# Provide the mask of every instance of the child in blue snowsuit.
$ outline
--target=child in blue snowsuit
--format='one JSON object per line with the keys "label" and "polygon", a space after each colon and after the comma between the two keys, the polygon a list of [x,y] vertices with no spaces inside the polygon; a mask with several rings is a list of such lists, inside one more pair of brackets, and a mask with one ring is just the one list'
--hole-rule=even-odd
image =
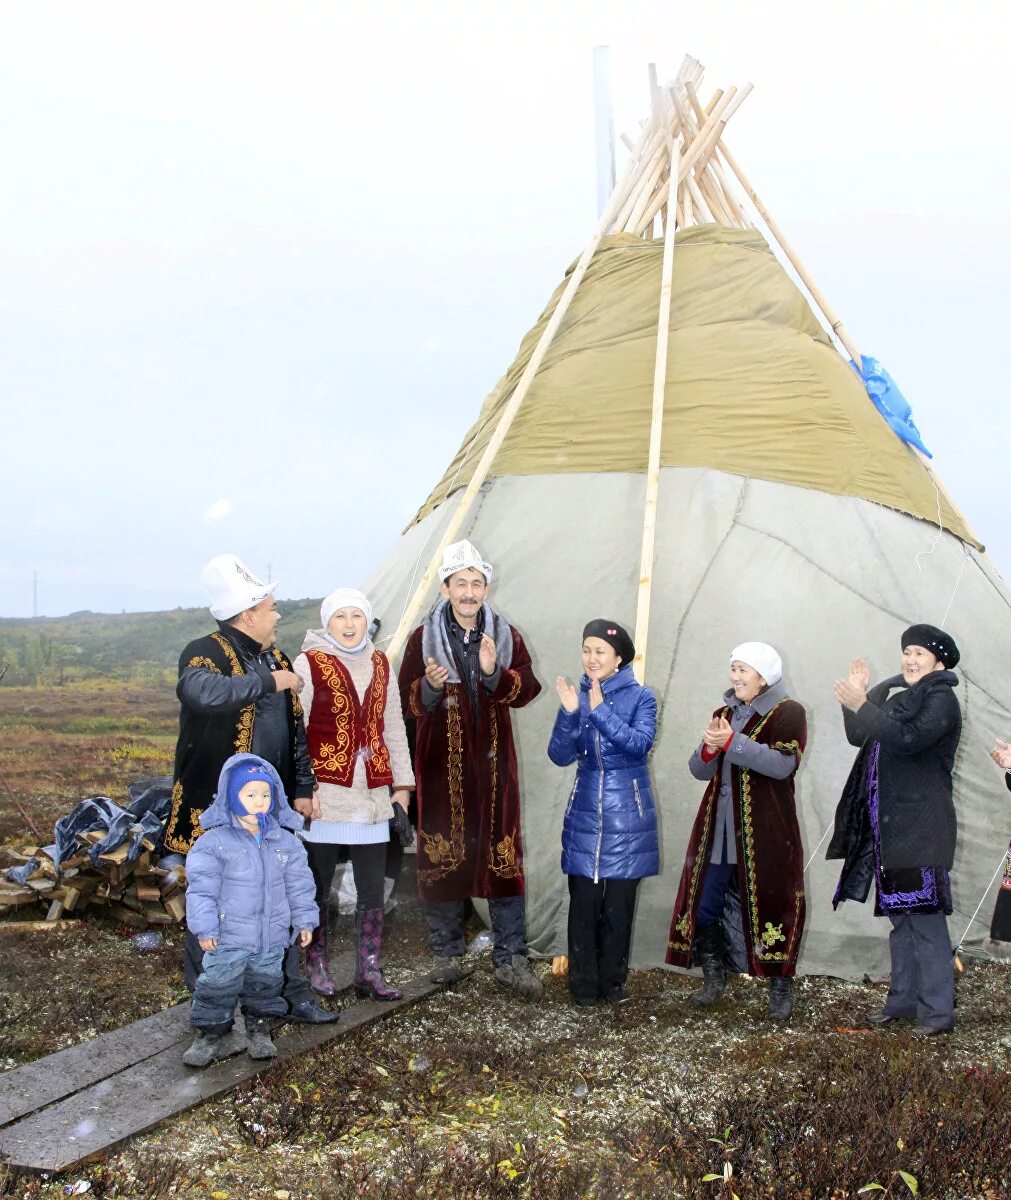
{"label": "child in blue snowsuit", "polygon": [[186,900],[187,923],[203,950],[202,969],[193,992],[190,1022],[198,1034],[182,1059],[188,1066],[205,1067],[214,1059],[224,1035],[231,1029],[236,1002],[241,1000],[250,1057],[271,1058],[278,1052],[268,1033],[268,1017],[285,1015],[283,959],[296,930],[302,946],[306,946],[319,920],[314,883],[303,844],[290,830],[303,827],[303,820],[289,807],[278,772],[261,757],[245,753],[231,756],[222,767],[214,803],[199,817],[204,833],[195,841],[186,858],[187,889]]}

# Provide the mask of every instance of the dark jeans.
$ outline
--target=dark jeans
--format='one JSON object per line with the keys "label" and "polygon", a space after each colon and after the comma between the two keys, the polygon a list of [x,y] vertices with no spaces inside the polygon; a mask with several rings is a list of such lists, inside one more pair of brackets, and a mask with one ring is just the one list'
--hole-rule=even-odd
{"label": "dark jeans", "polygon": [[[520,896],[488,900],[493,938],[492,960],[495,966],[507,965],[514,954],[526,956],[525,896]],[[463,923],[467,900],[454,901],[426,902],[423,906],[429,928],[428,947],[437,957],[455,957],[463,954],[465,949]]]}
{"label": "dark jeans", "polygon": [[203,954],[202,968],[193,991],[190,1019],[191,1026],[219,1033],[227,1032],[232,1027],[234,1007],[240,1000],[243,1014],[251,1017],[284,1016],[287,1011],[287,1004],[282,995],[284,980],[282,969],[283,949],[259,954],[246,949],[217,949]]}
{"label": "dark jeans", "polygon": [[372,844],[343,846],[336,844],[305,842],[309,863],[316,885],[316,899],[320,910],[322,923],[337,863],[345,857],[345,850],[352,866],[359,906],[368,909],[384,908],[384,876],[388,843],[384,842]]}
{"label": "dark jeans", "polygon": [[696,918],[696,930],[702,926],[721,922],[724,910],[727,890],[732,879],[736,876],[738,868],[736,864],[721,863],[715,864],[710,862],[706,868]]}
{"label": "dark jeans", "polygon": [[890,987],[884,1011],[893,1017],[916,1017],[918,1025],[944,1029],[954,1028],[954,973],[951,946],[945,913],[888,913],[892,928],[889,938],[891,965]]}
{"label": "dark jeans", "polygon": [[580,999],[595,999],[600,996],[607,996],[623,986],[627,978],[629,953],[637,890],[640,879],[615,879],[595,881],[586,877],[570,875],[568,881],[570,899],[568,921],[569,983],[571,996]]}
{"label": "dark jeans", "polygon": [[[283,966],[284,974],[283,998],[287,1002],[288,1010],[304,1001],[313,1001],[313,994],[302,971],[299,949],[297,943],[290,946],[285,954]],[[204,953],[193,933],[187,930],[184,948],[184,983],[189,991],[193,992],[202,969]]]}

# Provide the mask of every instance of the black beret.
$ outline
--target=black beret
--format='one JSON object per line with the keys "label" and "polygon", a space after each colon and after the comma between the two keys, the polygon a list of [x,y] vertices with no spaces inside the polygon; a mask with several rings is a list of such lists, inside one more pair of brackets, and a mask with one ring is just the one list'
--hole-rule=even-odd
{"label": "black beret", "polygon": [[960,653],[954,639],[940,628],[927,624],[916,624],[906,629],[901,638],[902,650],[911,645],[920,646],[930,651],[949,670],[955,667],[960,659]]}
{"label": "black beret", "polygon": [[589,637],[594,637],[604,641],[620,656],[623,665],[631,663],[635,656],[635,649],[633,641],[625,629],[616,622],[602,618],[589,621],[584,628],[582,636],[584,641]]}

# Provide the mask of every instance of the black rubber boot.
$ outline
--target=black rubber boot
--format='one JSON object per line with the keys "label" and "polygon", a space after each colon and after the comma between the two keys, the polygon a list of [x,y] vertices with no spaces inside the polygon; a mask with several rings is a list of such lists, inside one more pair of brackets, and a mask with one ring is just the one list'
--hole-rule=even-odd
{"label": "black rubber boot", "polygon": [[768,998],[768,1016],[770,1020],[781,1022],[788,1022],[793,1014],[794,1003],[792,989],[792,979],[788,978],[775,977],[770,980]]}
{"label": "black rubber boot", "polygon": [[707,1006],[713,1004],[724,991],[727,981],[727,974],[723,951],[723,934],[722,927],[718,922],[698,927],[696,934],[693,960],[703,971],[703,986],[687,998],[689,1002],[698,1006]]}

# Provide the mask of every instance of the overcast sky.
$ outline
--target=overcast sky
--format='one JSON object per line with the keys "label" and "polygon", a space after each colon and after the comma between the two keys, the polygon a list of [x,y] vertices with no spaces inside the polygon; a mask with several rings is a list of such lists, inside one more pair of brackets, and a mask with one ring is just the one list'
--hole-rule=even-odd
{"label": "overcast sky", "polygon": [[617,127],[628,130],[647,109],[646,62],[670,77],[687,51],[706,63],[706,89],[752,80],[756,88],[732,122],[726,138],[864,352],[881,358],[905,392],[943,482],[1009,577],[1007,356],[1011,134],[1006,112],[1008,7],[1001,3],[670,3],[372,3],[0,2],[0,392],[1,616],[31,616],[33,570],[38,570],[40,612],[144,610],[205,603],[198,572],[209,556],[229,549],[280,580],[279,597],[311,596],[365,578],[438,479],[483,400],[596,222],[591,48],[612,46]]}

